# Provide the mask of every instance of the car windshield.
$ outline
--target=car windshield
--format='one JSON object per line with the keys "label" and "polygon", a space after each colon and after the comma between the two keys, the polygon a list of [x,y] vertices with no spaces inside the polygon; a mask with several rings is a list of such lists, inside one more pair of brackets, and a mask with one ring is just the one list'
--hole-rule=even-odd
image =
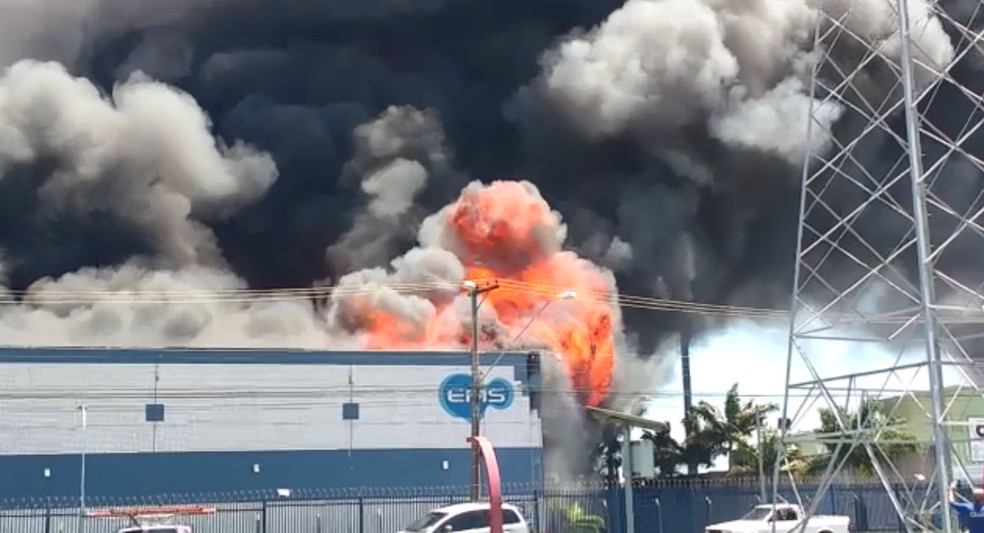
{"label": "car windshield", "polygon": [[772,511],[771,507],[757,507],[752,509],[749,513],[742,517],[742,520],[759,521],[765,520],[770,516]]}
{"label": "car windshield", "polygon": [[422,532],[434,525],[447,515],[447,513],[435,512],[431,512],[416,520],[404,530],[408,532]]}

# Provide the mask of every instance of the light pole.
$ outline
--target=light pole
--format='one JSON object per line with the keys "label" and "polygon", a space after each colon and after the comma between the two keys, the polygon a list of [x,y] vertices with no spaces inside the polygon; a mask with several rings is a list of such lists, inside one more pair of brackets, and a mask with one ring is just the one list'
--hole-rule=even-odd
{"label": "light pole", "polygon": [[86,440],[87,418],[87,408],[84,404],[77,407],[80,413],[81,436],[80,467],[80,507],[78,527],[78,533],[85,533],[85,527],[86,499],[85,495],[86,483]]}
{"label": "light pole", "polygon": [[471,416],[472,457],[471,472],[471,501],[478,501],[480,496],[481,478],[481,454],[475,438],[480,437],[481,389],[481,381],[478,346],[479,324],[478,326],[479,295],[489,292],[497,288],[497,283],[480,288],[474,281],[467,280],[462,285],[464,290],[468,292],[470,299],[472,326],[472,334],[470,355],[471,365],[471,384],[469,397]]}
{"label": "light pole", "polygon": [[635,533],[634,510],[633,475],[632,447],[631,436],[631,426],[626,426],[624,430],[624,439],[622,453],[623,491],[625,502],[625,529],[626,533]]}
{"label": "light pole", "polygon": [[756,420],[757,450],[759,475],[760,495],[761,503],[765,505],[767,496],[766,491],[765,473],[764,464],[764,442],[762,433],[763,427],[762,421],[763,415],[762,413],[756,413]]}
{"label": "light pole", "polygon": [[[471,437],[480,437],[481,407],[481,393],[485,379],[506,353],[502,351],[485,372],[481,375],[478,346],[478,312],[480,304],[478,295],[498,288],[497,284],[479,288],[475,282],[469,280],[462,283],[462,287],[470,295],[472,324],[471,363],[472,386],[470,393],[471,423]],[[543,313],[554,302],[558,300],[570,300],[576,298],[577,294],[573,291],[564,291],[553,298],[549,299],[512,339],[509,344],[515,344],[529,328]],[[472,501],[479,501],[481,490],[481,457],[477,446],[473,445],[471,496]]]}

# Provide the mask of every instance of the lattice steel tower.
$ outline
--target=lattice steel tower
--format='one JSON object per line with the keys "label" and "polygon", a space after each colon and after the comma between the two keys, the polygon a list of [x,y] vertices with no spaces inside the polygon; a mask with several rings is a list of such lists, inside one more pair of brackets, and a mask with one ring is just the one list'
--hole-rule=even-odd
{"label": "lattice steel tower", "polygon": [[[773,489],[790,501],[795,494],[811,512],[856,515],[853,498],[830,498],[831,490],[848,477],[865,472],[880,484],[906,530],[951,530],[953,526],[937,512],[952,479],[966,479],[980,487],[984,452],[970,437],[975,415],[984,419],[984,374],[977,370],[984,358],[984,126],[984,0],[825,0],[816,26],[809,152],[804,166],[784,414],[788,422],[782,439],[797,446],[798,452],[789,452],[775,471]],[[831,452],[816,494],[797,490],[788,472],[809,463],[811,452]],[[821,424],[818,407],[828,410]],[[855,524],[871,529],[879,524]]]}

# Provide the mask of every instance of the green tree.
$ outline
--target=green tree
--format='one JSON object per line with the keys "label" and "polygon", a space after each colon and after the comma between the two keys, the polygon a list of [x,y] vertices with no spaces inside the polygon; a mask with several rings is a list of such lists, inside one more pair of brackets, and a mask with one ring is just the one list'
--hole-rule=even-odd
{"label": "green tree", "polygon": [[[761,444],[761,452],[763,460],[763,465],[766,475],[771,475],[776,463],[780,459],[781,439],[780,432],[773,428],[768,428],[763,430],[763,436]],[[806,475],[810,467],[810,462],[796,445],[786,442],[783,462],[780,466],[781,471],[792,474],[795,478],[799,479]],[[735,474],[745,475],[758,473],[758,456],[759,452],[756,440],[756,448],[748,447],[743,447],[735,452],[736,457],[731,472]]]}
{"label": "green tree", "polygon": [[[880,461],[886,457],[893,460],[919,450],[919,446],[915,441],[915,437],[905,430],[906,423],[902,418],[887,416],[881,403],[869,401],[863,403],[856,411],[839,410],[846,427],[846,431],[839,425],[833,409],[827,408],[819,409],[821,423],[815,432],[818,439],[826,449],[827,453],[812,460],[809,469],[811,474],[821,473],[832,459],[837,466],[844,460],[844,468],[865,475],[870,475],[874,473],[871,457],[863,446],[852,446],[851,442],[859,431],[865,440],[878,444],[872,447]],[[838,450],[838,442],[844,443]]]}
{"label": "green tree", "polygon": [[654,446],[654,463],[658,471],[658,477],[676,477],[681,469],[692,462],[700,466],[712,466],[714,457],[710,454],[714,444],[700,440],[707,435],[699,435],[695,438],[689,439],[682,444],[670,435],[670,423],[665,423],[667,428],[664,432],[644,432],[642,438],[652,441]]}
{"label": "green tree", "polygon": [[723,411],[703,400],[699,402],[690,413],[690,423],[694,429],[691,441],[698,443],[708,451],[711,460],[722,455],[728,456],[729,468],[741,466],[743,462],[757,457],[754,441],[750,442],[755,433],[762,418],[778,410],[778,406],[774,403],[758,404],[751,400],[742,402],[738,392],[737,382],[726,394]]}

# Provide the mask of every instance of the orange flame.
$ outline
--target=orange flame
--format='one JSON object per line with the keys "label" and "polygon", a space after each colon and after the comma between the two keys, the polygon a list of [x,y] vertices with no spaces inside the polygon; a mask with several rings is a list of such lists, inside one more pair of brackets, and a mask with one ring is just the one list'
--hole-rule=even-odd
{"label": "orange flame", "polygon": [[[467,279],[478,280],[500,279],[501,287],[487,293],[484,305],[492,308],[499,325],[497,342],[522,345],[543,344],[562,357],[575,389],[588,405],[598,405],[605,397],[610,386],[614,364],[614,331],[618,318],[610,302],[615,284],[608,273],[572,252],[561,250],[563,230],[559,216],[553,212],[531,184],[511,181],[497,181],[487,186],[466,188],[459,199],[440,214],[454,245],[449,246],[465,267]],[[372,349],[422,347],[427,345],[456,344],[466,345],[470,342],[469,317],[460,315],[462,308],[438,304],[425,325],[406,324],[399,317],[372,308],[371,302],[363,302],[359,311],[361,327],[367,332],[367,346]],[[574,299],[554,301],[562,291],[575,291]]]}

